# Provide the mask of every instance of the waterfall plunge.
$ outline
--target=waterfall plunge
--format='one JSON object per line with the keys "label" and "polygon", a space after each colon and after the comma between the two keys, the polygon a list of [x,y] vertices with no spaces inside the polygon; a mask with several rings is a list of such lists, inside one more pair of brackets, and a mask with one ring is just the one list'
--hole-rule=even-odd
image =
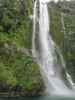
{"label": "waterfall plunge", "polygon": [[[37,1],[35,1],[34,10],[34,21],[33,19],[34,23],[33,21],[34,24],[33,29],[33,33],[32,46],[33,52],[32,52],[34,57],[36,57],[36,59],[39,65],[40,65],[40,69],[43,77],[44,77],[45,84],[47,89],[47,91],[49,94],[62,95],[67,95],[72,94],[72,89],[71,91],[69,87],[68,89],[68,87],[65,83],[63,79],[63,74],[66,72],[62,73],[63,72],[65,68],[64,67],[64,62],[62,61],[63,63],[63,65],[62,65],[58,64],[57,60],[58,60],[56,55],[55,48],[55,44],[51,37],[51,35],[49,33],[50,28],[49,27],[50,20],[49,19],[48,13],[47,2],[49,0],[40,0],[39,3],[39,9],[37,6]],[[39,26],[39,30],[38,31],[40,32],[36,32],[37,24],[36,24],[37,22]],[[63,60],[62,56],[59,51],[58,49],[58,54],[60,55],[61,61],[62,59]],[[36,38],[39,38],[37,39],[38,41],[38,45],[39,45],[37,48]],[[36,16],[38,16],[37,12],[39,11],[39,18]]]}

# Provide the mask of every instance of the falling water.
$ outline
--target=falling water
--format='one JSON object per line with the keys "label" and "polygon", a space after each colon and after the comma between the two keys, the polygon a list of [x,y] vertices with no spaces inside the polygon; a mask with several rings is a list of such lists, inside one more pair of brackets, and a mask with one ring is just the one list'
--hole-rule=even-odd
{"label": "falling water", "polygon": [[[70,82],[67,78],[68,73],[65,70],[65,64],[62,56],[59,50],[52,39],[51,35],[49,33],[50,29],[49,26],[50,22],[49,18],[47,5],[47,1],[50,1],[48,0],[41,0],[38,2],[37,0],[35,1],[34,10],[34,15],[33,19],[34,17],[33,24],[34,22],[33,29],[33,33],[32,46],[33,52],[32,52],[34,57],[35,57],[37,61],[40,66],[40,68],[42,75],[44,79],[47,90],[48,93],[51,94],[55,94],[66,95],[71,94],[72,84],[71,85],[72,81],[70,79]],[[58,61],[57,53],[59,55],[60,61]],[[68,86],[67,84],[68,82]],[[65,81],[66,80],[68,81]]]}

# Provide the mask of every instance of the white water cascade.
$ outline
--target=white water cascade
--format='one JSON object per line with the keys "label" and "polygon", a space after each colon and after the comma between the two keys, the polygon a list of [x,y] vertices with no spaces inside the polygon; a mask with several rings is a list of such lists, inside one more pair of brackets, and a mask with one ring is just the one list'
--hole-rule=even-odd
{"label": "white water cascade", "polygon": [[[73,87],[71,83],[72,83],[71,79],[66,79],[68,80],[65,82],[64,75],[67,78],[67,74],[68,75],[65,70],[65,66],[63,58],[61,54],[58,49],[56,51],[57,46],[56,48],[54,41],[52,39],[51,35],[49,33],[50,29],[49,27],[50,21],[48,13],[47,2],[48,1],[50,0],[40,0],[38,4],[37,6],[37,4],[38,0],[35,1],[34,10],[34,14],[33,19],[34,17],[33,24],[34,22],[33,28],[33,32],[32,47],[33,51],[32,53],[34,57],[35,57],[37,61],[40,66],[40,68],[42,75],[44,78],[45,83],[47,90],[47,91],[49,94],[53,94],[58,95],[56,94],[63,95],[67,95],[71,94],[73,90],[71,88]],[[61,63],[58,62],[58,59],[57,55],[58,53],[59,57],[61,61]],[[67,84],[66,83],[66,82],[68,83],[69,86],[67,86]],[[70,86],[70,88],[68,87]],[[57,51],[57,54],[56,53]]]}

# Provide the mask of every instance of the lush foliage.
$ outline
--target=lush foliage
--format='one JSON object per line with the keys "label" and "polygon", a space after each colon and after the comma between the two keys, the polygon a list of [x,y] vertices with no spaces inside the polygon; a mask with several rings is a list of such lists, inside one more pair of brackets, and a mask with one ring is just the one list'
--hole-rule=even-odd
{"label": "lush foliage", "polygon": [[8,35],[8,39],[12,42],[14,41],[17,46],[25,46],[27,48],[31,48],[31,38],[30,38],[32,34],[32,21],[31,21],[29,16],[30,16],[31,13],[32,15],[32,1],[26,0],[28,1],[22,0],[5,0],[7,1],[3,0],[0,0],[0,33],[1,31],[4,35]]}
{"label": "lush foliage", "polygon": [[[39,91],[40,93],[41,86],[42,88],[42,83],[39,81],[43,81],[42,80],[40,76],[39,66],[34,62],[32,57],[27,55],[20,50],[21,49],[15,48],[17,47],[11,44],[8,45],[7,43],[3,44],[5,43],[0,42],[0,82],[4,84],[5,84],[6,87],[5,87],[4,92],[5,90],[9,85],[8,91],[9,90],[11,89],[12,92],[15,87],[16,90],[17,92],[18,90],[16,88],[17,87],[19,88],[20,87],[19,91],[20,91],[21,92],[23,91],[27,93],[28,92],[29,94],[33,94],[33,91],[35,95],[37,91],[37,95]],[[4,87],[2,85],[1,86],[3,87],[2,90]]]}
{"label": "lush foliage", "polygon": [[41,77],[39,69],[39,66],[34,62],[31,53],[32,33],[33,29],[32,31],[33,24],[32,26],[32,19],[31,21],[30,17],[33,11],[33,5],[32,0],[0,0],[0,89],[1,93],[2,91],[4,92],[6,91],[10,93],[13,91],[15,92],[19,92],[24,95],[33,95],[37,94],[38,95],[42,89],[43,86]]}

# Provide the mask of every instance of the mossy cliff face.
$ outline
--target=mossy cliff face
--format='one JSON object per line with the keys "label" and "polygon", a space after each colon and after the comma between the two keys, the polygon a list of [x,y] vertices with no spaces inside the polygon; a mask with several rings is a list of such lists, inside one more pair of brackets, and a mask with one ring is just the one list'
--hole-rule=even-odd
{"label": "mossy cliff face", "polygon": [[[75,3],[74,1],[72,2],[60,2],[56,3],[52,2],[48,5],[50,17],[50,32],[52,36],[52,37],[55,42],[59,47],[62,52],[63,55],[66,63],[66,68],[69,73],[72,77],[72,78],[75,83],[75,67],[74,69],[75,65],[75,45],[74,47],[75,43]],[[69,8],[71,9],[68,9]]]}
{"label": "mossy cliff face", "polygon": [[0,92],[7,92],[11,95],[13,92],[15,96],[16,94],[27,95],[40,95],[42,90],[43,90],[43,82],[40,74],[39,67],[34,61],[32,57],[31,51],[32,41],[32,29],[33,25],[32,20],[30,17],[33,13],[33,4],[32,0],[0,0]]}

